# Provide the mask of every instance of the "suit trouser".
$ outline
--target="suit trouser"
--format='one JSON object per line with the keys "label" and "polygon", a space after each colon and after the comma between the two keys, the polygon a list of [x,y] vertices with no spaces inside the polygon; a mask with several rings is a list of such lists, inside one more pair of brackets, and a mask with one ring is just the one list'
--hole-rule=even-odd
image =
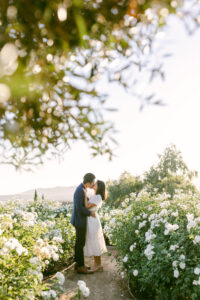
{"label": "suit trouser", "polygon": [[84,266],[84,253],[83,249],[85,245],[86,233],[86,227],[75,227],[76,231],[76,235],[75,250],[75,261],[78,265],[80,267]]}

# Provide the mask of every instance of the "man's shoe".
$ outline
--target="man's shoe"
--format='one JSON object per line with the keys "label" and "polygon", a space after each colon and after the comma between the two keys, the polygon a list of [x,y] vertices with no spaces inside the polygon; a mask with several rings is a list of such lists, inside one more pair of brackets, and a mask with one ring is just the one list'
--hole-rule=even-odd
{"label": "man's shoe", "polygon": [[[74,269],[75,270],[77,270],[78,266],[77,262],[76,264],[75,262]],[[83,265],[89,270],[92,268],[90,266],[86,265]]]}
{"label": "man's shoe", "polygon": [[84,266],[89,270],[91,269],[91,267],[85,264]]}
{"label": "man's shoe", "polygon": [[76,267],[78,268],[76,269],[78,273],[85,274],[92,274],[95,272],[91,270],[89,270],[84,266],[80,267]]}

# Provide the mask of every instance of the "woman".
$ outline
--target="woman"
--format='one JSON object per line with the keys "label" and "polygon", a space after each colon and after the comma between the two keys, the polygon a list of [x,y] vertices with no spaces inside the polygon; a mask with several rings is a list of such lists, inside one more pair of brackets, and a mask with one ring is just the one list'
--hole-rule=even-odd
{"label": "woman", "polygon": [[85,207],[89,209],[91,211],[95,211],[96,213],[96,218],[91,217],[87,217],[87,223],[86,240],[84,250],[84,255],[87,256],[94,256],[94,271],[103,271],[103,268],[101,264],[101,255],[107,251],[104,238],[101,224],[99,216],[97,211],[102,205],[102,201],[105,200],[106,196],[105,183],[99,180],[95,183],[95,184],[93,188],[95,192],[95,195],[91,197],[89,201],[88,202],[87,196],[85,190]]}

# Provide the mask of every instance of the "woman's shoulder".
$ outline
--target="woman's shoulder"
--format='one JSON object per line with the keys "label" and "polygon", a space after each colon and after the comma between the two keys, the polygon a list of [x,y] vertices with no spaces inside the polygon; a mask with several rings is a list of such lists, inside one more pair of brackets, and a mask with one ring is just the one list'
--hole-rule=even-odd
{"label": "woman's shoulder", "polygon": [[97,194],[98,195],[94,195],[90,198],[90,202],[95,201],[96,202],[97,201],[101,201],[102,200],[101,195]]}
{"label": "woman's shoulder", "polygon": [[93,196],[96,196],[96,199],[102,200],[102,198],[100,194],[98,194]]}

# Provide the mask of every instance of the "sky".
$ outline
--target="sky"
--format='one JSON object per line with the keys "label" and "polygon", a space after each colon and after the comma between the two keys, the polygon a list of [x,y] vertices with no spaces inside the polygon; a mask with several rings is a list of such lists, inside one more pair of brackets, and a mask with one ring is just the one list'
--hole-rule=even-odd
{"label": "sky", "polygon": [[97,178],[105,181],[109,179],[117,179],[123,171],[127,171],[134,175],[140,175],[158,161],[157,154],[162,153],[165,147],[173,142],[181,152],[186,163],[190,169],[196,170],[200,173],[200,58],[200,30],[192,36],[188,36],[182,24],[173,20],[166,30],[166,34],[162,42],[167,51],[172,52],[172,57],[166,59],[165,66],[166,79],[164,82],[156,81],[154,88],[156,92],[167,105],[163,107],[153,106],[145,106],[143,111],[139,111],[139,101],[132,96],[127,94],[122,88],[116,85],[108,85],[104,87],[109,93],[109,97],[107,106],[117,107],[118,111],[114,113],[107,113],[106,117],[113,121],[118,132],[114,137],[119,143],[115,151],[116,157],[110,162],[104,157],[91,158],[90,151],[85,143],[79,142],[73,145],[70,151],[68,151],[60,162],[53,158],[38,168],[34,173],[30,172],[17,172],[13,166],[0,165],[0,195],[19,193],[31,189],[43,188],[61,186],[69,186],[78,185],[82,180],[83,175],[88,172],[94,173]]}

